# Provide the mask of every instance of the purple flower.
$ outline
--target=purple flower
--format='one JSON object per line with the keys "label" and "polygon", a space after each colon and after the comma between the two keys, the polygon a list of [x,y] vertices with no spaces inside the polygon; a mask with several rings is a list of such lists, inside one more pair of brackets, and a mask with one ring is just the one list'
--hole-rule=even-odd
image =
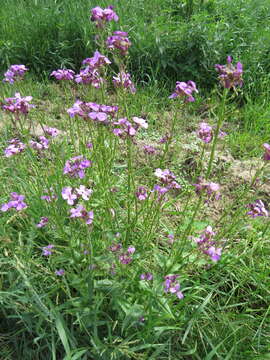
{"label": "purple flower", "polygon": [[240,88],[243,84],[242,73],[243,75],[243,68],[242,63],[238,62],[235,68],[232,64],[232,60],[231,56],[227,56],[227,63],[226,65],[222,65],[216,64],[215,67],[219,74],[219,78],[220,82],[224,87],[228,89],[235,88],[236,86],[240,86]]}
{"label": "purple flower", "polygon": [[57,80],[73,80],[74,78],[74,74],[75,74],[73,70],[67,69],[59,69],[55,71],[53,71],[50,75],[50,76],[54,76]]}
{"label": "purple flower", "polygon": [[63,276],[65,274],[65,270],[63,269],[58,269],[60,270],[56,270],[55,273],[57,276]]}
{"label": "purple flower", "polygon": [[222,251],[222,248],[216,248],[214,239],[213,239],[216,234],[215,231],[214,233],[211,226],[207,226],[205,230],[202,233],[199,238],[194,238],[194,240],[197,244],[198,245],[198,249],[204,254],[208,255],[215,262],[216,262],[220,259]]}
{"label": "purple flower", "polygon": [[265,150],[264,156],[264,160],[266,161],[270,161],[270,145],[268,143],[264,143],[263,146]]}
{"label": "purple flower", "polygon": [[115,87],[119,88],[123,88],[130,91],[131,93],[135,93],[136,91],[136,89],[132,81],[131,80],[131,75],[128,73],[123,72],[125,71],[121,71],[118,75],[113,77],[113,82]]}
{"label": "purple flower", "polygon": [[161,138],[160,138],[158,142],[161,144],[163,144],[167,142],[170,138],[169,134],[166,134],[166,135]]}
{"label": "purple flower", "polygon": [[52,137],[57,137],[60,133],[60,131],[56,128],[49,127],[45,127],[44,130],[45,134]]}
{"label": "purple flower", "polygon": [[15,97],[11,98],[7,98],[4,100],[6,103],[6,105],[3,105],[2,108],[7,111],[13,113],[21,113],[27,115],[30,109],[35,107],[35,105],[28,103],[32,100],[32,96],[21,97],[20,93],[18,91],[16,94],[15,92]]}
{"label": "purple flower", "polygon": [[117,14],[113,11],[113,6],[111,5],[107,7],[109,8],[102,9],[102,8],[98,6],[92,9],[91,11],[91,15],[90,19],[91,21],[96,22],[96,26],[100,28],[104,27],[104,26],[106,22],[115,21],[117,22],[119,18],[118,18]]}
{"label": "purple flower", "polygon": [[106,42],[108,49],[113,50],[117,49],[118,50],[120,51],[120,54],[124,56],[127,55],[129,47],[131,46],[131,43],[128,38],[128,34],[125,32],[119,31],[115,31],[113,36],[108,37]]}
{"label": "purple flower", "polygon": [[49,220],[47,217],[41,217],[40,221],[36,226],[37,228],[41,228],[47,225],[47,224]]}
{"label": "purple flower", "polygon": [[64,187],[62,190],[62,198],[67,201],[67,202],[69,205],[73,205],[74,203],[77,199],[77,194],[73,191],[72,187]]}
{"label": "purple flower", "polygon": [[168,98],[184,97],[186,102],[194,102],[195,100],[191,93],[195,92],[198,93],[195,82],[189,80],[187,83],[177,81],[176,83],[176,87],[174,93]]}
{"label": "purple flower", "polygon": [[256,200],[255,203],[248,204],[247,207],[251,210],[247,212],[247,215],[249,215],[253,218],[257,217],[258,216],[263,216],[267,217],[269,216],[268,212],[265,207],[264,203],[260,200]]}
{"label": "purple flower", "polygon": [[50,201],[58,199],[57,198],[57,196],[54,192],[53,188],[51,187],[49,190],[45,189],[44,192],[50,195],[43,195],[42,194],[41,199],[46,201],[48,202],[52,202]]}
{"label": "purple flower", "polygon": [[147,272],[148,273],[143,273],[140,275],[140,279],[143,280],[149,281],[153,280],[153,275],[151,273]]}
{"label": "purple flower", "polygon": [[39,142],[31,140],[29,142],[30,147],[38,151],[42,151],[49,148],[49,141],[46,137],[42,136],[38,136]]}
{"label": "purple flower", "polygon": [[207,182],[205,181],[200,177],[197,184],[194,184],[196,193],[199,195],[203,193],[204,192],[206,192],[207,195],[212,198],[213,193],[215,196],[214,195],[215,200],[219,200],[221,198],[220,189],[220,185],[216,183],[212,182]]}
{"label": "purple flower", "polygon": [[180,189],[181,187],[175,180],[176,178],[174,174],[168,169],[162,170],[159,168],[155,170],[155,174],[159,179],[162,183],[162,184],[167,185],[165,186],[169,189],[175,188],[173,189]]}
{"label": "purple flower", "polygon": [[77,187],[76,190],[77,195],[82,197],[84,201],[85,200],[89,200],[90,197],[93,191],[92,189],[88,188],[87,189],[84,185],[80,185],[78,189]]}
{"label": "purple flower", "polygon": [[91,143],[87,143],[86,146],[88,149],[93,149],[93,144]]}
{"label": "purple flower", "polygon": [[66,174],[67,174],[71,177],[75,177],[84,178],[85,174],[85,169],[91,166],[92,165],[92,161],[85,159],[82,155],[71,158],[70,160],[66,161],[63,173]]}
{"label": "purple flower", "polygon": [[15,192],[11,192],[13,193],[10,193],[10,200],[9,202],[2,205],[1,210],[3,212],[5,212],[12,208],[13,208],[18,211],[20,211],[26,208],[27,208],[27,204],[22,200],[26,199],[24,195],[20,195]]}
{"label": "purple flower", "polygon": [[133,254],[136,250],[135,247],[131,246],[129,247],[128,247],[127,251],[129,254]]}
{"label": "purple flower", "polygon": [[147,199],[148,196],[146,188],[144,186],[140,186],[140,188],[139,186],[135,194],[138,199],[138,200],[142,201]]}
{"label": "purple flower", "polygon": [[103,55],[98,52],[100,51],[95,51],[94,55],[92,58],[88,58],[84,59],[82,63],[83,65],[87,65],[92,69],[97,69],[105,65],[111,64],[111,62],[108,58]]}
{"label": "purple flower", "polygon": [[78,218],[82,218],[85,222],[88,225],[92,224],[94,218],[94,214],[93,211],[89,211],[89,212],[81,205],[77,205],[77,207],[70,210],[71,215],[69,216],[72,218],[76,217]]}
{"label": "purple flower", "polygon": [[96,88],[100,88],[104,80],[100,75],[98,71],[99,70],[94,69],[89,66],[88,66],[84,69],[80,70],[80,73],[76,75],[75,76],[75,81],[76,83],[89,84]]}
{"label": "purple flower", "polygon": [[53,244],[49,244],[48,246],[42,248],[42,255],[45,256],[50,256],[52,254],[52,250],[54,247],[54,245]]}
{"label": "purple flower", "polygon": [[4,150],[5,156],[6,157],[10,157],[16,154],[23,152],[26,147],[26,145],[19,141],[21,140],[15,138],[8,141],[8,142],[10,145]]}
{"label": "purple flower", "polygon": [[207,124],[208,123],[203,122],[201,124],[200,122],[200,127],[198,131],[197,132],[198,137],[205,143],[210,143],[212,141],[213,135],[212,127]]}
{"label": "purple flower", "polygon": [[132,261],[132,257],[130,257],[128,253],[123,253],[119,255],[119,260],[122,264],[127,265],[131,263]]}
{"label": "purple flower", "polygon": [[143,147],[144,151],[145,154],[154,155],[157,151],[158,150],[154,147],[150,145],[146,145]]}
{"label": "purple flower", "polygon": [[4,75],[5,77],[3,80],[3,82],[8,82],[12,85],[15,81],[22,80],[25,73],[25,72],[29,69],[24,66],[26,65],[11,65],[10,67]]}
{"label": "purple flower", "polygon": [[176,296],[180,299],[182,299],[184,296],[182,292],[180,290],[180,285],[177,279],[180,276],[178,275],[168,275],[164,277],[165,281],[164,282],[164,289],[165,293],[169,293],[176,294]]}
{"label": "purple flower", "polygon": [[112,244],[109,248],[110,251],[113,252],[117,252],[121,250],[122,248],[122,244],[120,243],[114,243],[116,244]]}
{"label": "purple flower", "polygon": [[109,116],[113,118],[114,118],[118,110],[118,106],[111,106],[89,102],[90,103],[83,102],[79,100],[77,100],[74,104],[72,108],[68,109],[67,112],[69,113],[70,117],[75,117],[73,116],[77,115],[85,119],[85,120],[90,118],[93,120],[98,121],[104,123],[108,123],[107,119],[108,119]]}
{"label": "purple flower", "polygon": [[169,234],[167,235],[168,241],[168,242],[171,246],[175,241],[175,238],[173,234]]}

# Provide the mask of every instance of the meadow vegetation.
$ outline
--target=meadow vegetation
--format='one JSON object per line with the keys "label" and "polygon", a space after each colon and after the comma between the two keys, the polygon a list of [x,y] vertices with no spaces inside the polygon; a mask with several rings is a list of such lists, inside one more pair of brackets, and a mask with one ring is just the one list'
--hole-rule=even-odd
{"label": "meadow vegetation", "polygon": [[269,68],[269,2],[201,0],[125,1],[100,2],[37,0],[3,0],[0,10],[1,58],[3,81],[0,85],[0,161],[1,181],[0,206],[0,359],[54,360],[199,359],[270,360],[269,338],[270,333],[269,206],[270,175]]}

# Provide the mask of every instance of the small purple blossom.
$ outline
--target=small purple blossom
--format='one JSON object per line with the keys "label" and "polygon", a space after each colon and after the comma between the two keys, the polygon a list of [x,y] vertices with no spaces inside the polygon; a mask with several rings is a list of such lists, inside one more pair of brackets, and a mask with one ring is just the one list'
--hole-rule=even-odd
{"label": "small purple blossom", "polygon": [[36,226],[37,228],[41,228],[47,225],[49,220],[47,217],[41,217],[40,221],[39,222]]}
{"label": "small purple blossom", "polygon": [[134,246],[129,246],[131,247],[128,247],[127,251],[129,254],[133,254],[136,250]]}
{"label": "small purple blossom", "polygon": [[52,250],[54,247],[54,245],[53,244],[49,244],[48,246],[42,248],[42,255],[45,256],[50,256],[52,254]]}
{"label": "small purple blossom", "polygon": [[1,210],[3,212],[5,212],[12,208],[13,208],[17,211],[20,211],[26,208],[27,208],[27,204],[24,201],[25,197],[26,196],[22,195],[17,194],[19,193],[13,192],[11,193],[10,194],[10,200],[9,202],[2,205]]}
{"label": "small purple blossom", "polygon": [[10,67],[4,75],[5,76],[3,80],[3,82],[8,82],[12,85],[15,81],[22,80],[26,71],[29,69],[24,66],[26,65],[11,65]]}
{"label": "small purple blossom", "polygon": [[91,69],[97,69],[105,65],[107,65],[111,64],[111,62],[108,58],[103,55],[98,52],[100,51],[95,51],[94,56],[91,58],[87,58],[82,61],[83,66],[84,65],[88,65]]}
{"label": "small purple blossom", "polygon": [[63,173],[66,174],[67,174],[71,177],[77,177],[81,178],[81,179],[85,177],[85,169],[91,166],[92,164],[92,162],[91,161],[86,159],[81,155],[71,158],[72,159],[66,161]]}
{"label": "small purple blossom", "polygon": [[117,252],[121,250],[122,248],[122,244],[120,243],[116,243],[112,244],[109,248],[109,250],[112,252]]}
{"label": "small purple blossom", "polygon": [[216,234],[213,230],[211,226],[207,226],[205,230],[202,233],[199,238],[194,238],[194,240],[197,244],[199,250],[204,254],[210,256],[211,260],[215,262],[216,262],[220,259],[222,251],[222,248],[216,248],[214,239],[213,239]]}
{"label": "small purple blossom", "polygon": [[59,69],[55,71],[53,71],[50,75],[50,76],[54,76],[57,80],[73,80],[75,74],[73,70],[67,69]]}
{"label": "small purple blossom", "polygon": [[102,9],[102,8],[98,6],[92,9],[91,11],[91,15],[90,20],[96,23],[96,27],[103,28],[106,22],[115,21],[117,22],[119,18],[118,16],[113,10],[114,7],[111,5],[107,7],[109,8]]}
{"label": "small purple blossom", "polygon": [[6,103],[7,104],[2,106],[3,110],[5,110],[12,113],[21,113],[27,115],[30,109],[35,107],[35,105],[29,103],[32,99],[32,96],[21,97],[20,93],[16,91],[15,96],[16,97],[11,98],[7,98],[4,100]]}
{"label": "small purple blossom", "polygon": [[174,294],[179,298],[177,299],[181,299],[185,296],[183,294],[180,290],[180,285],[177,279],[180,276],[178,275],[168,275],[164,277],[164,289],[165,293],[169,293]]}
{"label": "small purple blossom", "polygon": [[159,168],[155,170],[155,175],[161,182],[163,184],[169,189],[180,189],[181,187],[175,180],[176,178],[174,174],[168,169],[162,170]]}
{"label": "small purple blossom", "polygon": [[125,32],[121,31],[115,31],[113,36],[108,37],[106,42],[108,49],[113,50],[117,49],[118,50],[120,51],[120,54],[124,56],[127,55],[129,47],[131,46],[131,43],[127,36],[129,35]]}
{"label": "small purple blossom", "polygon": [[77,115],[85,119],[86,120],[90,118],[93,120],[98,121],[104,123],[108,123],[108,117],[114,118],[118,110],[118,106],[112,106],[100,104],[95,103],[91,102],[88,103],[77,100],[74,104],[72,108],[68,109],[67,112],[69,113],[70,117],[73,117]]}
{"label": "small purple blossom", "polygon": [[148,196],[146,188],[143,186],[139,186],[141,187],[138,187],[136,192],[135,194],[138,200],[142,201],[146,200]]}
{"label": "small purple blossom", "polygon": [[26,147],[26,145],[22,143],[19,139],[14,138],[14,139],[9,140],[8,143],[10,144],[4,151],[5,157],[10,157],[16,154],[23,152]]}
{"label": "small purple blossom", "polygon": [[75,76],[75,81],[76,83],[89,84],[96,88],[100,88],[104,80],[100,75],[98,71],[99,70],[94,69],[89,66],[88,66],[84,69],[80,70],[80,73],[76,75]]}
{"label": "small purple blossom", "polygon": [[56,200],[57,199],[57,195],[54,192],[53,188],[51,187],[49,190],[45,189],[44,192],[49,195],[43,195],[41,196],[41,200],[44,200],[48,202],[52,202],[52,200]]}
{"label": "small purple blossom", "polygon": [[92,224],[94,218],[94,214],[93,211],[89,211],[89,212],[81,205],[77,205],[77,207],[70,210],[70,218],[76,218],[74,217],[81,218],[85,221],[85,223],[88,225]]}
{"label": "small purple blossom", "polygon": [[195,82],[189,80],[186,84],[186,82],[181,82],[177,81],[174,93],[170,96],[168,97],[172,99],[178,97],[183,97],[185,98],[185,102],[194,102],[195,100],[193,96],[192,95],[193,92],[198,93]]}
{"label": "small purple blossom", "polygon": [[198,137],[205,143],[210,143],[212,140],[213,136],[213,132],[212,127],[207,124],[208,123],[203,122],[199,124],[201,125],[200,126],[197,132]]}
{"label": "small purple blossom", "polygon": [[64,187],[62,190],[62,198],[67,201],[68,204],[70,205],[74,205],[74,203],[77,199],[77,195],[74,191],[72,187],[68,186],[70,187]]}
{"label": "small purple blossom", "polygon": [[197,194],[197,195],[201,195],[205,191],[209,198],[213,198],[213,196],[212,196],[214,193],[214,198],[215,200],[219,200],[221,198],[220,189],[220,185],[216,183],[212,182],[207,182],[200,177],[197,184],[194,184],[195,190]]}
{"label": "small purple blossom", "polygon": [[153,155],[156,154],[157,150],[156,148],[150,145],[146,145],[142,148],[144,149],[144,153],[149,155]]}
{"label": "small purple blossom", "polygon": [[56,128],[48,127],[44,127],[44,131],[46,135],[53,137],[57,137],[60,133],[60,131]]}
{"label": "small purple blossom", "polygon": [[242,78],[243,72],[243,68],[242,63],[238,62],[235,68],[232,64],[232,60],[231,56],[227,56],[227,63],[226,65],[222,65],[216,64],[215,67],[219,74],[219,79],[222,86],[228,89],[235,88],[236,86],[240,86],[240,88],[243,84],[243,80]]}
{"label": "small purple blossom", "polygon": [[60,269],[55,271],[55,275],[59,276],[63,276],[65,274],[65,270],[64,269]]}
{"label": "small purple blossom", "polygon": [[31,140],[29,142],[29,146],[35,150],[40,151],[41,151],[45,150],[49,148],[49,141],[46,137],[42,136],[38,136],[39,142]]}
{"label": "small purple blossom", "polygon": [[265,207],[264,203],[260,200],[256,200],[255,203],[251,203],[246,206],[251,210],[247,212],[247,215],[251,216],[253,218],[260,216],[263,216],[268,217],[269,215],[269,214]]}
{"label": "small purple blossom", "polygon": [[140,275],[140,279],[143,280],[149,281],[153,280],[153,275],[151,273],[147,272],[148,273],[143,273]]}
{"label": "small purple blossom", "polygon": [[136,89],[132,81],[131,80],[131,76],[130,74],[123,71],[121,71],[121,72],[116,75],[118,76],[114,76],[113,79],[114,86],[117,88],[122,88],[126,90],[128,90],[132,93],[136,93]]}
{"label": "small purple blossom", "polygon": [[270,145],[268,143],[264,143],[263,145],[264,151],[265,149],[264,157],[263,157],[265,161],[270,161]]}

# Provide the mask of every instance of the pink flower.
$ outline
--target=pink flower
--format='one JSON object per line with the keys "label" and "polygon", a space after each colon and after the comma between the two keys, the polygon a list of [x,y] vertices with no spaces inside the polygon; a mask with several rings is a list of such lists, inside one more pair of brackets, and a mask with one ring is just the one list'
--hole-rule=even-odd
{"label": "pink flower", "polygon": [[192,95],[193,92],[198,93],[195,82],[189,80],[187,83],[177,81],[176,83],[176,87],[174,93],[168,98],[184,97],[186,102],[194,102],[195,100],[193,96]]}
{"label": "pink flower", "polygon": [[269,161],[270,161],[270,145],[268,143],[264,143],[263,146],[265,150],[264,156],[264,160]]}

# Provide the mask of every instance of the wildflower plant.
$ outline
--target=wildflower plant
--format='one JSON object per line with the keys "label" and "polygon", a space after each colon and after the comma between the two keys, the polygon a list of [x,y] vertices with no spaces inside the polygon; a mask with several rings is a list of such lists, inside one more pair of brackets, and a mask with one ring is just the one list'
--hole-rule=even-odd
{"label": "wildflower plant", "polygon": [[[269,206],[255,187],[256,178],[263,174],[269,163],[270,145],[263,143],[263,164],[250,184],[236,197],[230,208],[224,209],[228,190],[223,184],[224,179],[216,173],[215,158],[222,125],[226,119],[229,91],[243,85],[240,62],[234,67],[229,57],[227,65],[217,65],[219,80],[224,88],[209,123],[202,119],[194,128],[195,137],[202,145],[197,155],[203,165],[193,177],[183,172],[184,165],[174,159],[178,156],[179,122],[192,103],[197,101],[197,86],[194,81],[178,81],[168,103],[171,113],[164,130],[159,123],[155,124],[151,116],[135,103],[139,92],[128,70],[128,54],[131,44],[128,34],[124,31],[111,32],[111,24],[120,20],[112,5],[104,9],[97,6],[91,10],[91,22],[97,31],[101,48],[91,57],[84,59],[79,74],[67,69],[59,69],[50,74],[58,80],[67,80],[68,104],[61,106],[58,124],[54,118],[41,126],[45,134],[34,136],[29,132],[11,137],[3,146],[1,161],[5,185],[1,194],[0,221],[3,228],[3,258],[11,269],[10,280],[3,272],[3,286],[10,281],[8,292],[19,284],[11,300],[16,308],[11,318],[20,314],[21,323],[39,323],[29,328],[39,347],[54,357],[110,359],[138,358],[161,358],[185,356],[224,358],[232,350],[218,352],[224,344],[212,345],[204,331],[211,314],[224,309],[227,317],[235,307],[248,303],[245,298],[235,304],[231,304],[235,275],[227,283],[222,277],[225,272],[229,273],[242,254],[233,255],[239,243],[239,236],[253,226],[262,240],[269,231]],[[5,99],[2,109],[20,121],[34,107],[31,96],[24,96],[17,92],[14,98]],[[51,117],[51,113],[37,109],[38,118]],[[186,344],[194,331],[197,341],[191,346]],[[109,69],[114,60],[117,69],[112,78]],[[251,237],[248,233],[245,253],[252,245]],[[243,327],[233,327],[233,340]],[[89,85],[89,91],[81,92],[80,86]],[[48,328],[51,334],[42,342]],[[198,344],[205,335],[206,342]],[[9,292],[4,300],[9,301]]]}

